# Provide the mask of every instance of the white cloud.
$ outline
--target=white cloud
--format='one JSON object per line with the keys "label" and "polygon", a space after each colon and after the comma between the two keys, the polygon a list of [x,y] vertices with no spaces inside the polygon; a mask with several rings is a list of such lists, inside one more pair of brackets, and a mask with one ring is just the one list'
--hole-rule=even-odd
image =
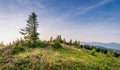
{"label": "white cloud", "polygon": [[45,7],[41,2],[40,0],[34,0],[35,4],[37,5],[39,9],[45,9]]}
{"label": "white cloud", "polygon": [[[85,8],[82,10],[80,10],[80,12],[77,14],[83,14],[88,12],[89,11],[99,7],[104,5],[111,1],[112,0],[104,0],[94,5],[89,6]],[[78,11],[79,11],[79,10],[78,10]]]}

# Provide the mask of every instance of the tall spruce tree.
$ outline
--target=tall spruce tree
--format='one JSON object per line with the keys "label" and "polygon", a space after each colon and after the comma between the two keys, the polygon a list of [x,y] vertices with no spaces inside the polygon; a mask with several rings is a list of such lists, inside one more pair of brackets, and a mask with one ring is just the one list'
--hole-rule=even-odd
{"label": "tall spruce tree", "polygon": [[37,16],[33,11],[30,16],[29,14],[29,17],[27,21],[26,27],[20,30],[20,32],[23,36],[24,35],[25,42],[26,41],[30,43],[35,43],[40,39],[38,37],[39,33],[37,32],[38,24],[37,20]]}

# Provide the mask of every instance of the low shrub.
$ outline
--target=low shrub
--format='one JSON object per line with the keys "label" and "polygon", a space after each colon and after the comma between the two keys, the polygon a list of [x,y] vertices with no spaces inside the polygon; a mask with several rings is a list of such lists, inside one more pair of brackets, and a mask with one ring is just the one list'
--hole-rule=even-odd
{"label": "low shrub", "polygon": [[39,42],[38,45],[38,47],[43,48],[44,48],[50,45],[48,42],[44,41],[43,42]]}
{"label": "low shrub", "polygon": [[96,56],[96,52],[94,50],[93,52],[92,50],[91,55]]}
{"label": "low shrub", "polygon": [[93,45],[91,52],[91,55],[96,56],[96,49]]}
{"label": "low shrub", "polygon": [[38,46],[38,43],[29,43],[28,46],[30,48],[34,48]]}
{"label": "low shrub", "polygon": [[17,53],[21,52],[25,51],[25,48],[18,46],[11,49],[11,51],[12,54],[19,54]]}
{"label": "low shrub", "polygon": [[59,44],[61,43],[56,43],[52,45],[54,47],[52,48],[58,49],[63,47]]}

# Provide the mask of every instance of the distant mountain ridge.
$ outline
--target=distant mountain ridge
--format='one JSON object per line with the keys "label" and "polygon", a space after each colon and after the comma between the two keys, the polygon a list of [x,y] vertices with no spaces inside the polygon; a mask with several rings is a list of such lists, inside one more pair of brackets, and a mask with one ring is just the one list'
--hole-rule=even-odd
{"label": "distant mountain ridge", "polygon": [[94,42],[81,42],[82,45],[93,45],[97,47],[98,48],[99,48],[112,49],[114,51],[120,53],[120,43],[106,43]]}

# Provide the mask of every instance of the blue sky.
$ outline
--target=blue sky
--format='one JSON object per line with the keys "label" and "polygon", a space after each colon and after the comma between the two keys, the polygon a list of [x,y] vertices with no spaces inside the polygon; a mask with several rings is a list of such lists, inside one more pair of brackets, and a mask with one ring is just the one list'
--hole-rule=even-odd
{"label": "blue sky", "polygon": [[38,31],[40,34],[40,39],[43,40],[49,40],[50,36],[56,37],[57,35],[61,34],[64,39],[64,36],[67,40],[71,39],[75,40],[79,40],[82,42],[115,42],[120,43],[120,0],[0,0],[0,41],[7,43],[16,39],[22,37],[19,32],[20,28],[24,28],[26,24],[26,20],[27,20],[29,14],[34,11],[38,16],[37,20],[38,18],[39,26]]}

